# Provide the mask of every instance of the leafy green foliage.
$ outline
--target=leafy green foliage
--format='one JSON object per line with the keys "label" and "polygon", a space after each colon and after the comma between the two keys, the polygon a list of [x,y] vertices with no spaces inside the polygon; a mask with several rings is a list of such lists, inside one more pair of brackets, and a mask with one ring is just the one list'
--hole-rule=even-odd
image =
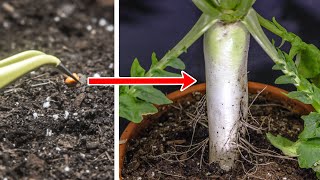
{"label": "leafy green foliage", "polygon": [[296,77],[288,75],[287,75],[283,75],[279,77],[275,80],[276,85],[277,84],[295,84],[296,82],[294,78]]}
{"label": "leafy green foliage", "polygon": [[289,93],[286,95],[290,98],[298,100],[306,104],[312,104],[313,100],[310,97],[306,92],[298,91],[294,91]]}
{"label": "leafy green foliage", "polygon": [[130,95],[126,94],[121,94],[119,99],[119,103],[120,109],[121,109],[119,113],[120,117],[122,117],[130,120],[135,123],[139,123],[141,122],[143,118],[142,116],[145,115],[156,113],[158,112],[157,108],[155,107],[151,104],[138,99]]}
{"label": "leafy green foliage", "polygon": [[135,86],[135,91],[131,94],[135,97],[150,103],[160,105],[165,104],[169,104],[173,102],[167,98],[161,91],[151,86]]}
{"label": "leafy green foliage", "polygon": [[310,140],[301,142],[298,148],[297,152],[299,156],[298,160],[300,168],[312,168],[318,170],[320,162],[320,139],[312,139]]}
{"label": "leafy green foliage", "polygon": [[279,149],[286,155],[292,157],[296,157],[297,155],[297,147],[296,143],[293,142],[289,140],[288,139],[278,135],[277,136],[273,136],[271,133],[267,133],[267,138],[272,144],[274,146]]}
{"label": "leafy green foliage", "polygon": [[[261,24],[269,30],[283,38],[283,41],[287,41],[291,43],[291,48],[289,54],[287,54],[278,49],[278,53],[279,59],[273,69],[276,70],[280,70],[286,74],[276,79],[276,84],[293,84],[297,87],[297,91],[294,91],[287,94],[288,97],[298,100],[306,104],[311,104],[317,112],[313,112],[306,116],[302,116],[304,123],[304,130],[300,133],[299,138],[296,142],[291,141],[281,136],[274,136],[268,133],[267,136],[268,140],[276,147],[280,149],[285,154],[289,156],[294,156],[298,158],[299,166],[302,168],[312,168],[316,173],[319,179],[320,173],[320,90],[318,87],[319,84],[314,84],[314,82],[319,82],[320,78],[320,51],[316,46],[304,43],[299,37],[292,33],[288,33],[284,27],[283,27],[273,18],[272,22],[266,20],[261,17],[260,16]],[[292,61],[295,57],[296,62]]]}
{"label": "leafy green foliage", "polygon": [[302,118],[304,121],[304,130],[300,133],[299,138],[305,140],[315,138],[320,138],[320,126],[319,128],[320,122],[320,114],[315,112],[313,112],[306,116],[302,116]]}
{"label": "leafy green foliage", "polygon": [[137,58],[133,61],[130,73],[131,77],[144,77],[145,73],[145,72],[144,68],[142,68]]}
{"label": "leafy green foliage", "polygon": [[320,81],[315,80],[319,80],[320,74],[320,51],[317,47],[312,44],[308,44],[302,41],[300,37],[299,37],[293,33],[289,32],[282,26],[273,18],[272,21],[269,21],[260,16],[259,15],[259,20],[262,26],[263,26],[272,32],[273,32],[279,36],[283,39],[283,42],[287,41],[291,44],[291,48],[289,54],[289,58],[292,59],[296,58],[296,64],[297,70],[300,76],[304,78],[311,79],[315,82],[317,82],[316,84],[319,88],[320,86]]}
{"label": "leafy green foliage", "polygon": [[[120,86],[119,94],[120,94],[119,102],[120,112],[120,116],[129,120],[136,123],[140,123],[143,119],[143,115],[153,114],[158,112],[157,108],[153,105],[160,105],[169,104],[173,102],[166,97],[163,93],[152,86]],[[181,76],[181,75],[163,70],[167,67],[171,67],[176,69],[183,70],[185,67],[184,63],[178,58],[173,58],[169,59],[166,63],[158,60],[155,53],[153,53],[151,59],[152,62],[149,71],[146,73],[145,69],[141,66],[137,58],[133,61],[131,69],[131,76],[136,77],[144,77],[148,76],[159,77],[168,77]]]}

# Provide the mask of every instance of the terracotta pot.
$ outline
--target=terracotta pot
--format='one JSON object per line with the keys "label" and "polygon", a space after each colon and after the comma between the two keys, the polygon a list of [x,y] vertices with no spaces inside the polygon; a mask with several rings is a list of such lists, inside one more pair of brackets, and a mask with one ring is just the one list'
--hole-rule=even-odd
{"label": "terracotta pot", "polygon": [[[280,103],[286,107],[293,112],[299,114],[304,115],[309,113],[314,110],[312,106],[304,104],[298,101],[289,98],[284,94],[287,94],[287,91],[281,89],[273,86],[260,83],[252,82],[248,82],[249,92],[253,94],[257,94],[262,91],[261,95],[264,95],[267,99],[275,101]],[[146,127],[152,122],[146,116],[140,124],[130,123],[122,134],[120,138],[119,151],[119,167],[120,177],[121,179],[121,174],[126,153],[127,144],[128,140],[134,138]],[[205,94],[206,87],[205,83],[193,86],[182,92],[180,91],[176,91],[167,95],[168,98],[177,103],[180,99],[191,97],[192,93],[197,91]],[[161,111],[156,115],[160,115],[165,112],[166,108],[165,107],[158,111]]]}

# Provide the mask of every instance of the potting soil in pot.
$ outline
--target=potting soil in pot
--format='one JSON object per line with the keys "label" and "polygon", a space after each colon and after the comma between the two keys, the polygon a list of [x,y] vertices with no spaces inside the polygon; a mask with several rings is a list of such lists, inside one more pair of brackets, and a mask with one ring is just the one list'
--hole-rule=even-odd
{"label": "potting soil in pot", "polygon": [[[235,167],[231,172],[224,172],[215,164],[208,165],[208,130],[206,126],[206,116],[205,97],[199,93],[195,93],[187,99],[172,105],[167,112],[157,119],[152,119],[153,123],[137,138],[130,141],[122,173],[123,179],[280,179],[309,180],[316,179],[315,175],[312,171],[299,168],[298,162],[285,156],[268,142],[265,134],[269,132],[282,135],[293,140],[295,139],[303,127],[303,123],[300,119],[300,116],[291,112],[282,105],[276,102],[268,101],[261,95],[257,98],[251,106],[248,121],[242,123],[246,126],[247,133],[246,137],[242,137],[239,143],[240,158]],[[250,102],[252,102],[256,95],[250,95]]]}

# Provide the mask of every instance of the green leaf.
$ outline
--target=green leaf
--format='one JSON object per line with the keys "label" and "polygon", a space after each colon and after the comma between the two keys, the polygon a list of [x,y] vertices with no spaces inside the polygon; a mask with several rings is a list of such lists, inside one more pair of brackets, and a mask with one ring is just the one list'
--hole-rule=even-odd
{"label": "green leaf", "polygon": [[289,93],[286,95],[290,98],[298,100],[306,104],[312,104],[313,102],[313,101],[306,92],[298,91],[293,91]]}
{"label": "green leaf", "polygon": [[135,58],[133,62],[131,67],[131,71],[130,73],[131,77],[142,77],[145,75],[145,71],[144,68],[141,67],[137,58]]}
{"label": "green leaf", "polygon": [[313,96],[316,102],[318,102],[320,105],[320,89],[314,84],[312,84],[313,92]]}
{"label": "green leaf", "polygon": [[318,87],[320,87],[320,74],[310,79],[313,84]]}
{"label": "green leaf", "polygon": [[224,9],[229,10],[233,10],[240,2],[240,0],[224,0],[220,1],[220,6]]}
{"label": "green leaf", "polygon": [[320,140],[318,137],[317,139],[313,139],[308,141],[301,142],[297,150],[299,156],[298,157],[299,166],[302,168],[311,168],[315,167],[314,165],[318,166],[316,165],[319,163],[320,159]]}
{"label": "green leaf", "polygon": [[157,63],[159,62],[156,56],[156,54],[157,53],[153,52],[151,57],[152,63],[150,69],[151,69],[156,66]]}
{"label": "green leaf", "polygon": [[192,0],[192,1],[196,6],[201,11],[205,14],[213,16],[216,16],[221,13],[214,7],[214,6],[210,1],[206,0]]}
{"label": "green leaf", "polygon": [[307,44],[304,50],[301,50],[301,54],[300,61],[298,67],[298,71],[303,77],[308,78],[313,78],[320,74],[320,53],[319,49],[315,46],[311,44]]}
{"label": "green leaf", "polygon": [[320,114],[315,112],[313,112],[308,115],[300,117],[304,120],[304,130],[299,134],[299,138],[302,139],[309,139],[317,137],[320,137],[320,127],[319,129],[320,121]]}
{"label": "green leaf", "polygon": [[168,66],[169,66],[176,69],[183,70],[185,69],[185,65],[183,61],[182,60],[178,58],[173,58],[175,59],[170,59],[167,65]]}
{"label": "green leaf", "polygon": [[277,28],[283,32],[287,32],[287,30],[276,21],[275,16],[274,18],[273,16],[272,21]]}
{"label": "green leaf", "polygon": [[161,69],[153,69],[152,71],[153,77],[181,77],[181,74],[172,73]]}
{"label": "green leaf", "polygon": [[128,92],[129,90],[129,86],[125,85],[121,85],[120,87],[119,85],[119,94],[124,94]]}
{"label": "green leaf", "polygon": [[270,133],[267,133],[267,138],[273,146],[274,146],[279,149],[286,155],[291,157],[295,157],[299,154],[297,154],[297,150],[299,143],[296,143],[291,141],[286,138],[283,137],[279,135],[275,136]]}
{"label": "green leaf", "polygon": [[320,172],[318,172],[320,171],[316,172],[316,175],[319,180],[320,178]]}
{"label": "green leaf", "polygon": [[284,70],[284,65],[282,64],[276,64],[271,68],[274,70]]}
{"label": "green leaf", "polygon": [[135,91],[133,94],[133,96],[145,101],[151,103],[159,105],[168,104],[172,103],[172,101],[165,96],[160,90],[158,90],[152,86],[135,86]]}
{"label": "green leaf", "polygon": [[124,118],[135,123],[140,123],[143,119],[143,115],[153,114],[158,112],[157,108],[155,106],[150,103],[139,100],[127,94],[121,94],[119,100],[119,111],[120,109],[119,115]]}
{"label": "green leaf", "polygon": [[279,77],[275,80],[275,84],[294,84],[296,83],[294,79],[294,77],[286,75],[283,75]]}

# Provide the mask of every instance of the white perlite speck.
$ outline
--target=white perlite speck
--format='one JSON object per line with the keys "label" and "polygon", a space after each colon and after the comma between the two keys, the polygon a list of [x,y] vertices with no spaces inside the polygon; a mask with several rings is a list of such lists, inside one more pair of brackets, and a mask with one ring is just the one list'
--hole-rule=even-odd
{"label": "white perlite speck", "polygon": [[46,101],[48,102],[44,102],[43,104],[43,108],[49,108],[50,106],[50,102]]}
{"label": "white perlite speck", "polygon": [[36,119],[38,118],[38,114],[36,113],[37,112],[33,113],[33,118]]}
{"label": "white perlite speck", "polygon": [[109,69],[113,69],[114,67],[114,63],[110,63],[108,67]]}
{"label": "white perlite speck", "polygon": [[46,129],[46,136],[50,136],[48,137],[52,136],[52,130],[50,129]]}
{"label": "white perlite speck", "polygon": [[92,30],[92,26],[91,25],[87,25],[86,27],[87,31],[91,31]]}
{"label": "white perlite speck", "polygon": [[68,119],[70,113],[67,111],[65,111],[64,115],[64,119]]}
{"label": "white perlite speck", "polygon": [[98,23],[100,27],[101,26],[106,26],[108,22],[107,21],[106,19],[102,18],[101,18]]}
{"label": "white perlite speck", "polygon": [[70,169],[67,165],[64,169],[64,171],[69,172],[70,170]]}
{"label": "white perlite speck", "polygon": [[55,114],[52,116],[54,120],[57,120],[59,117],[59,115],[57,114]]}
{"label": "white perlite speck", "polygon": [[107,31],[112,32],[114,31],[114,26],[112,25],[108,25],[106,28]]}
{"label": "white perlite speck", "polygon": [[92,76],[95,77],[101,77],[100,74],[96,73]]}
{"label": "white perlite speck", "polygon": [[51,97],[47,97],[45,102],[43,104],[43,108],[49,108],[50,106]]}

